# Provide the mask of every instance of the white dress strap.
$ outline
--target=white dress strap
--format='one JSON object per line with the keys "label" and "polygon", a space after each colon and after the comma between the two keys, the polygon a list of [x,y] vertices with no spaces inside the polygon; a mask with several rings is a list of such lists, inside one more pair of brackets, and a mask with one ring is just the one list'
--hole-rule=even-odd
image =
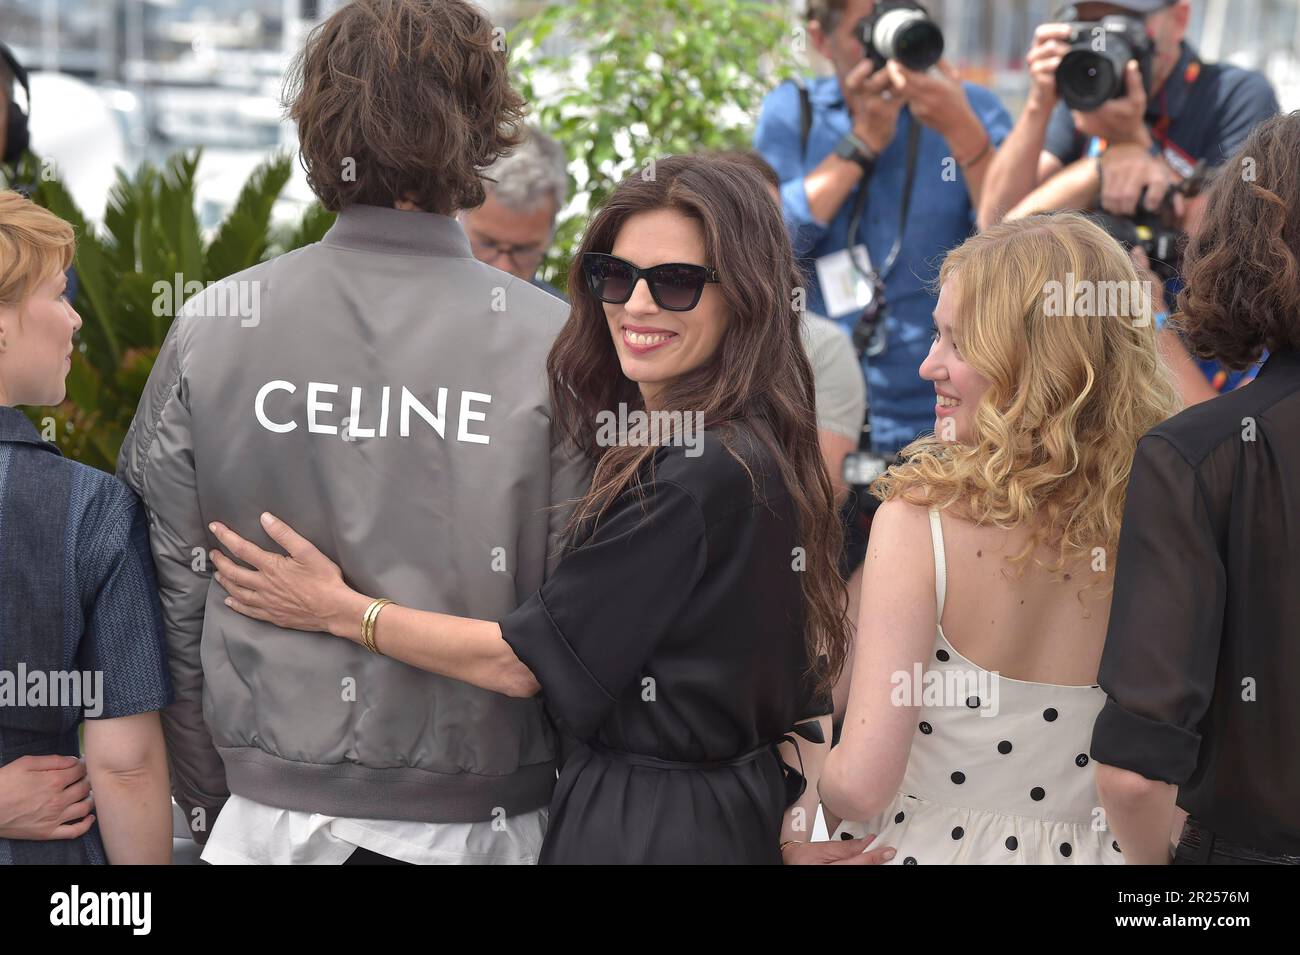
{"label": "white dress strap", "polygon": [[934,560],[937,606],[937,621],[941,623],[944,607],[946,592],[946,562],[942,530],[939,511],[937,507],[930,507],[929,513]]}

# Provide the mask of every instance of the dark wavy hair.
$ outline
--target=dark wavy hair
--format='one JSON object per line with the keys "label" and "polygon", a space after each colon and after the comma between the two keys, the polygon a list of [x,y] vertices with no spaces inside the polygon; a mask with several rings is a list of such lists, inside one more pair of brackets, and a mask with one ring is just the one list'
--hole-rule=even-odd
{"label": "dark wavy hair", "polygon": [[297,125],[301,160],[312,189],[325,207],[335,212],[352,203],[391,207],[397,200],[408,199],[423,210],[445,213],[480,205],[486,196],[479,172],[521,142],[524,102],[509,80],[503,37],[477,8],[460,0],[351,0],[310,33],[305,45],[291,67],[285,90],[287,112]]}
{"label": "dark wavy hair", "polygon": [[696,155],[659,159],[650,178],[638,170],[624,180],[590,222],[570,270],[571,314],[547,358],[557,426],[596,465],[591,489],[575,510],[569,530],[595,519],[623,492],[642,489],[642,469],[656,452],[654,446],[601,446],[597,438],[599,415],[625,403],[629,409],[645,409],[637,384],[623,374],[602,303],[590,293],[580,266],[586,252],[610,252],[626,221],[642,212],[672,209],[698,224],[709,264],[717,270],[729,321],[716,352],[707,364],[667,383],[655,402],[663,411],[703,411],[704,423],[749,471],[749,467],[727,435],[741,425],[766,447],[795,506],[798,538],[807,555],[807,569],[801,575],[810,670],[820,690],[828,689],[842,669],[849,644],[845,587],[837,566],[842,534],[829,477],[818,446],[812,373],[801,335],[801,315],[796,309],[796,290],[803,284],[782,217],[761,175],[751,167],[720,156]]}
{"label": "dark wavy hair", "polygon": [[1263,352],[1300,347],[1300,111],[1272,118],[1258,125],[1213,181],[1199,232],[1190,244],[1186,258],[1186,285],[1178,297],[1178,325],[1192,350],[1203,358],[1216,358],[1229,368],[1241,369],[1256,362]]}

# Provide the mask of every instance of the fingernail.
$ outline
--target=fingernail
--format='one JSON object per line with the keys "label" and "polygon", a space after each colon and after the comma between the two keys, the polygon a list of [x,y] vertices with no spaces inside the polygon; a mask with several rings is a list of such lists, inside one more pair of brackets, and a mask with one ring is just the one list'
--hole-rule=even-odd
{"label": "fingernail", "polygon": [[264,512],[261,516],[261,521],[265,526],[269,526],[273,523],[274,519],[272,515],[268,512]]}
{"label": "fingernail", "polygon": [[896,850],[892,849],[886,849],[882,854],[882,858],[889,860],[893,858],[896,854]]}
{"label": "fingernail", "polygon": [[233,601],[231,598],[225,598],[224,603],[227,607],[233,606]]}
{"label": "fingernail", "polygon": [[217,526],[215,522],[210,522],[208,526],[209,531],[215,534],[216,532]]}

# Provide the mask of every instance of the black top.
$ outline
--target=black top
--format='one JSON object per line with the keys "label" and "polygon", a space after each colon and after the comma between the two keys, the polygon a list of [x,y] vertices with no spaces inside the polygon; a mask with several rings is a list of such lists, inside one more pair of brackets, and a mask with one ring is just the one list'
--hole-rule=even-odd
{"label": "black top", "polygon": [[541,590],[501,623],[503,637],[539,680],[548,707],[561,730],[574,740],[553,796],[542,863],[779,863],[781,817],[792,797],[773,744],[804,716],[829,712],[829,705],[813,706],[804,690],[806,673],[799,553],[793,506],[770,456],[740,431],[734,439],[759,486],[709,429],[700,448],[660,448],[654,454],[654,477],[641,500],[627,492],[611,506],[593,533],[583,534]]}
{"label": "black top", "polygon": [[1114,596],[1099,681],[1109,698],[1096,722],[1092,746],[1094,759],[1180,786],[1178,803],[1206,828],[1225,838],[1275,853],[1300,853],[1300,588],[1300,353],[1290,350],[1272,354],[1253,384],[1190,408],[1152,430],[1137,446],[1120,539]]}
{"label": "black top", "polygon": [[[42,440],[22,411],[0,406],[0,767],[26,756],[79,755],[78,728],[84,718],[116,718],[163,709],[173,698],[163,639],[163,624],[145,512],[135,495],[111,475],[62,457],[56,446]],[[105,864],[98,819],[79,840],[0,840],[0,864]]]}

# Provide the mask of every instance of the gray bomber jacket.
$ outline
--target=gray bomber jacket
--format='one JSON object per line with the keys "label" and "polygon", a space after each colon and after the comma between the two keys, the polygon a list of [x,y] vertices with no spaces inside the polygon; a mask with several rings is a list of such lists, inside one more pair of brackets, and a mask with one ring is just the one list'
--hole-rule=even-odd
{"label": "gray bomber jacket", "polygon": [[323,240],[211,285],[189,300],[173,322],[120,453],[117,473],[147,504],[177,701],[163,713],[174,793],[201,842],[230,791],[273,806],[342,816],[435,822],[479,821],[544,806],[555,780],[555,739],[539,699],[512,699],[411,667],[328,635],[283,630],[239,615],[225,606],[223,589],[211,579],[209,521],[219,520],[262,547],[275,549],[258,524],[262,510],[281,517],[321,548],[358,590],[415,608],[497,620],[531,596],[559,560],[559,533],[591,473],[552,428],[545,360],[568,311],[563,301],[474,259],[464,232],[454,218],[355,205],[344,210]]}

